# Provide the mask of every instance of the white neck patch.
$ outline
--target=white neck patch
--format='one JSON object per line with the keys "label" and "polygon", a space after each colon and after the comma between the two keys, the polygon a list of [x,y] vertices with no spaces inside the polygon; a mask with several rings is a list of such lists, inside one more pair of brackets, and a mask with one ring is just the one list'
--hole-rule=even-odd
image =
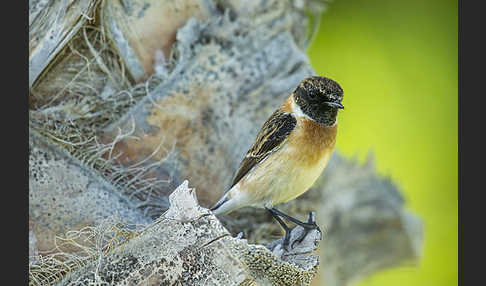
{"label": "white neck patch", "polygon": [[338,122],[338,118],[336,117],[334,124],[329,127],[331,127],[335,126],[337,123]]}
{"label": "white neck patch", "polygon": [[297,116],[308,118],[308,119],[313,120],[313,119],[304,113],[301,109],[299,105],[295,103],[295,100],[292,100],[291,105],[293,113]]}

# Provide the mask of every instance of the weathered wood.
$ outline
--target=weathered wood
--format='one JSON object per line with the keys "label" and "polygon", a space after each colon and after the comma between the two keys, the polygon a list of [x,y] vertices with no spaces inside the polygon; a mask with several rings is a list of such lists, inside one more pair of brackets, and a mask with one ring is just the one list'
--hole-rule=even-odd
{"label": "weathered wood", "polygon": [[162,1],[156,0],[125,0],[123,1],[105,1],[103,11],[103,24],[108,36],[117,50],[135,81],[141,81],[155,72],[154,68],[156,59],[156,55],[159,51],[167,61],[171,52],[172,46],[176,39],[176,31],[190,18],[194,18],[202,20],[206,20],[209,15],[209,7],[207,7],[207,1],[199,0]]}
{"label": "weathered wood", "polygon": [[[186,181],[170,195],[170,207],[168,211],[129,242],[119,247],[107,255],[97,259],[86,266],[68,275],[56,285],[86,285],[91,283],[117,285],[286,285],[291,286],[308,285],[316,272],[318,263],[317,255],[311,254],[321,237],[319,231],[313,231],[287,255],[286,262],[276,256],[268,249],[260,245],[250,245],[243,239],[233,238],[210,211],[199,206],[193,189],[188,188],[188,182]],[[300,234],[296,233],[291,242]]]}
{"label": "weathered wood", "polygon": [[29,88],[31,88],[40,75],[84,24],[92,18],[97,4],[100,0],[82,0],[76,1],[72,0],[62,1],[49,1],[45,0],[37,1],[29,0]]}
{"label": "weathered wood", "polygon": [[41,253],[45,254],[56,250],[54,237],[85,226],[95,226],[105,219],[117,216],[123,221],[133,224],[146,224],[152,221],[139,210],[134,203],[128,200],[108,182],[99,177],[94,171],[85,166],[55,145],[38,134],[33,130],[29,130],[29,217],[32,234],[32,254]]}
{"label": "weathered wood", "polygon": [[[210,206],[227,188],[238,165],[264,121],[304,77],[315,74],[305,53],[307,18],[303,12],[310,3],[305,1],[257,0],[199,0],[175,1],[125,0],[106,1],[97,6],[98,1],[30,1],[29,11],[31,60],[30,75],[31,95],[37,96],[33,126],[42,131],[44,117],[60,136],[63,131],[76,132],[65,138],[77,138],[75,144],[63,142],[79,155],[94,148],[99,134],[107,145],[116,142],[108,152],[94,152],[107,157],[121,155],[118,161],[104,160],[118,169],[149,166],[151,172],[143,173],[146,179],[157,178],[157,191],[145,197],[147,189],[133,190],[129,199],[123,196],[128,190],[117,190],[98,173],[88,168],[49,144],[31,143],[37,153],[30,155],[29,176],[31,200],[29,246],[30,253],[41,253],[47,249],[43,242],[53,243],[52,235],[94,224],[121,209],[123,221],[152,222],[139,211],[132,200],[151,207],[151,218],[159,217],[168,208],[167,200],[175,188],[188,178],[195,187],[202,207]],[[183,200],[171,200],[177,212],[170,210],[139,236],[66,277],[64,281],[108,281],[115,278],[124,282],[183,281],[185,285],[208,284],[217,277],[228,283],[215,285],[271,285],[293,285],[306,284],[316,273],[317,256],[307,255],[316,246],[308,241],[289,253],[282,251],[278,241],[283,234],[279,226],[264,209],[245,208],[217,219],[194,203],[194,190],[192,195]],[[310,211],[316,211],[317,224],[325,231],[320,249],[322,281],[329,285],[346,285],[376,271],[418,258],[421,252],[422,230],[420,220],[406,210],[398,189],[391,181],[376,174],[372,164],[362,165],[344,158],[337,153],[331,159],[324,173],[309,191],[297,199],[278,207],[283,211],[304,220]],[[132,110],[118,105],[122,94],[132,105],[137,99],[132,98],[134,88],[144,96]],[[60,4],[70,7],[58,16],[62,19],[54,23],[52,16]],[[101,15],[101,22],[87,25],[92,14]],[[320,239],[320,233],[314,231],[309,238],[313,243]],[[127,179],[136,181],[140,175],[122,173]],[[174,11],[193,4],[198,6],[179,13]],[[48,185],[39,182],[39,176],[51,178]],[[60,36],[52,42],[48,35],[54,31]],[[32,142],[47,142],[46,138],[38,136]],[[57,160],[44,160],[42,154],[48,154]],[[232,238],[241,232],[245,233],[243,240]],[[291,236],[293,240],[301,229],[296,228]],[[58,54],[68,43],[67,53]],[[42,134],[51,134],[47,127]],[[175,248],[167,247],[169,240]],[[119,134],[129,134],[120,139]],[[195,245],[207,245],[200,249]]]}
{"label": "weathered wood", "polygon": [[390,179],[376,174],[372,158],[369,158],[367,164],[362,165],[340,156],[335,156],[315,186],[316,190],[320,194],[319,203],[315,207],[318,211],[318,223],[326,231],[321,245],[322,273],[324,284],[328,286],[339,285],[348,285],[382,269],[403,265],[407,262],[416,261],[421,257],[423,240],[422,222],[417,216],[406,209],[404,200],[397,187]]}

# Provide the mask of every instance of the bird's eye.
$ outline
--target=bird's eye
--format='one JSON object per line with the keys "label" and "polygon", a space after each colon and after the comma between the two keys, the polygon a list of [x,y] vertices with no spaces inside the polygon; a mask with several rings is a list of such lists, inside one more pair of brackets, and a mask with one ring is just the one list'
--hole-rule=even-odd
{"label": "bird's eye", "polygon": [[315,99],[316,96],[314,92],[313,94],[312,92],[308,94],[309,98],[311,99]]}

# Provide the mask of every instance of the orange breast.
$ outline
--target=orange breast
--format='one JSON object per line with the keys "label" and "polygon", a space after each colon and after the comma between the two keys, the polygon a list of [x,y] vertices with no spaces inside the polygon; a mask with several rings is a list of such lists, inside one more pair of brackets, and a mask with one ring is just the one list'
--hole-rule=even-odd
{"label": "orange breast", "polygon": [[293,146],[296,146],[298,155],[296,158],[303,167],[313,167],[320,162],[322,158],[328,155],[333,151],[335,145],[337,132],[337,123],[333,126],[325,126],[304,117],[298,117],[296,129],[290,134],[288,143]]}

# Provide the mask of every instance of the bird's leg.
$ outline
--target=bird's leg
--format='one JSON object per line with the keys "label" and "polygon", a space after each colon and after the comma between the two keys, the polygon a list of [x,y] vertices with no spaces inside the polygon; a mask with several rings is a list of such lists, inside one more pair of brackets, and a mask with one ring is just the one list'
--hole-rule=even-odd
{"label": "bird's leg", "polygon": [[313,213],[309,213],[309,216],[307,222],[303,222],[296,219],[290,216],[285,214],[274,208],[270,208],[272,209],[268,209],[272,214],[275,218],[279,216],[280,216],[299,225],[304,228],[304,231],[301,236],[294,241],[291,246],[293,249],[293,245],[297,242],[301,243],[300,242],[305,238],[309,231],[316,229],[320,231],[319,227],[318,226],[315,221]]}
{"label": "bird's leg", "polygon": [[309,213],[309,218],[307,222],[303,222],[296,219],[290,216],[285,214],[274,208],[269,209],[269,210],[277,215],[282,217],[286,219],[295,223],[296,224],[301,226],[306,229],[317,229],[319,228]]}
{"label": "bird's leg", "polygon": [[290,234],[291,230],[282,220],[278,215],[278,214],[275,213],[273,208],[266,208],[271,214],[273,218],[275,218],[280,225],[284,228],[285,232],[284,240],[283,241],[282,245],[285,250],[288,251],[288,247],[290,239]]}

